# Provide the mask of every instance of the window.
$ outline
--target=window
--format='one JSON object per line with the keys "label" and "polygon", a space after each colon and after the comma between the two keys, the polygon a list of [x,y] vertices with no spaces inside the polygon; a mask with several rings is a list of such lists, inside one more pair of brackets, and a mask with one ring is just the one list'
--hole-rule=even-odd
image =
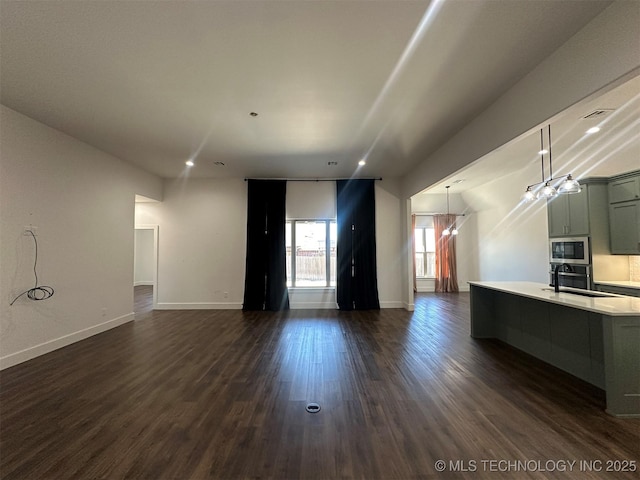
{"label": "window", "polygon": [[414,232],[415,244],[415,249],[416,277],[426,277],[431,278],[435,277],[435,235],[433,227],[416,227]]}
{"label": "window", "polygon": [[287,287],[323,287],[336,286],[336,247],[337,229],[335,220],[291,220],[286,222],[286,261]]}

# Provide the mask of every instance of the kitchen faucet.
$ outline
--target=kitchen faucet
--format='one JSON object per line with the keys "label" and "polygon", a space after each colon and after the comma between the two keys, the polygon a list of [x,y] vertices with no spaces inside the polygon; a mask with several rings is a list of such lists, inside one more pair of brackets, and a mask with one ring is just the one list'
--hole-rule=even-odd
{"label": "kitchen faucet", "polygon": [[555,266],[554,271],[554,289],[556,293],[559,293],[559,273],[562,268],[569,272],[573,272],[572,266],[566,263],[562,263]]}

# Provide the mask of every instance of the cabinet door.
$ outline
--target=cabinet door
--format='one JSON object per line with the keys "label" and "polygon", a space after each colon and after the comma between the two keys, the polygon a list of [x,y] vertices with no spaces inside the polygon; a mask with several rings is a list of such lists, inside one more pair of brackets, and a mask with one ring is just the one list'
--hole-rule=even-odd
{"label": "cabinet door", "polygon": [[561,195],[547,201],[548,225],[549,237],[559,237],[567,235],[568,215],[568,211],[569,205],[567,195]]}
{"label": "cabinet door", "polygon": [[613,204],[610,205],[610,236],[612,253],[617,254],[636,254],[640,253],[640,201],[632,201]]}
{"label": "cabinet door", "polygon": [[589,213],[587,191],[588,186],[583,186],[581,192],[577,194],[561,194],[552,199],[547,201],[548,222],[549,236],[552,237],[585,235],[589,235]]}
{"label": "cabinet door", "polygon": [[521,349],[534,356],[547,362],[551,362],[551,335],[549,315],[549,303],[522,297],[520,301],[522,336],[522,345]]}
{"label": "cabinet door", "polygon": [[560,368],[588,382],[592,382],[591,365],[591,344],[589,328],[589,312],[552,304],[549,308],[551,345],[551,363]]}
{"label": "cabinet door", "polygon": [[609,183],[609,203],[615,203],[633,200],[640,198],[640,177],[637,176],[613,181]]}
{"label": "cabinet door", "polygon": [[589,212],[587,192],[588,187],[585,186],[580,193],[566,195],[568,206],[568,229],[567,233],[572,236],[589,234]]}

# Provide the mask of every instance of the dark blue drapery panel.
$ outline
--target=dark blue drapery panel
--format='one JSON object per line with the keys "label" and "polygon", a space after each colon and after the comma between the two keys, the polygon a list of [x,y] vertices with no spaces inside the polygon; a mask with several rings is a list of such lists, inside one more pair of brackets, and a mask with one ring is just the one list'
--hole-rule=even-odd
{"label": "dark blue drapery panel", "polygon": [[380,309],[378,294],[377,279],[375,221],[375,199],[374,180],[340,180],[336,182],[337,188],[337,227],[338,231],[337,252],[337,303],[341,310],[355,310]]}
{"label": "dark blue drapery panel", "polygon": [[286,181],[260,180],[248,180],[247,248],[244,297],[243,310],[271,310],[276,311],[290,308],[286,281],[285,214]]}

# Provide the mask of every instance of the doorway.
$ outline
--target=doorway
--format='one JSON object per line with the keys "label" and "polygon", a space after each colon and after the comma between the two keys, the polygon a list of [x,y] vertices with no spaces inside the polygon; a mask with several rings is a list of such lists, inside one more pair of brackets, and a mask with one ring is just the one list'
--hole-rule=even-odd
{"label": "doorway", "polygon": [[158,225],[135,225],[134,254],[134,301],[135,307],[134,309],[138,314],[138,310],[145,311],[157,308],[158,278]]}

